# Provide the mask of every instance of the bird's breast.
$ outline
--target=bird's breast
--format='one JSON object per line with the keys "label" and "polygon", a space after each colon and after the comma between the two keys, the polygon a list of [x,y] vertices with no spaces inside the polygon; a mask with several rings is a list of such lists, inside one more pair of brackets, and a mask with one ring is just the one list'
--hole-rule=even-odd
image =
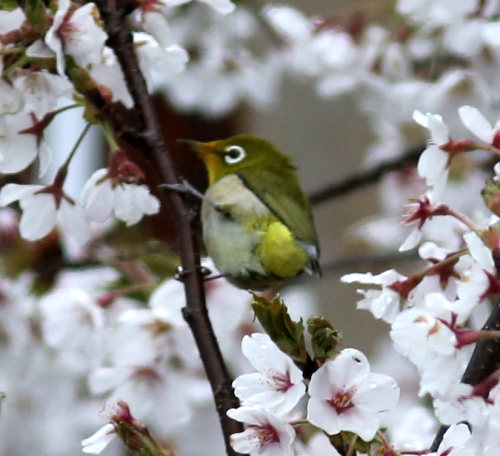
{"label": "bird's breast", "polygon": [[209,187],[206,193],[207,198],[227,209],[229,215],[217,211],[212,205],[204,201],[202,207],[203,236],[207,252],[222,274],[233,276],[248,274],[248,271],[253,271],[258,274],[267,274],[261,263],[257,250],[266,231],[267,220],[271,214],[269,210],[242,182],[237,175],[232,174],[224,177]]}

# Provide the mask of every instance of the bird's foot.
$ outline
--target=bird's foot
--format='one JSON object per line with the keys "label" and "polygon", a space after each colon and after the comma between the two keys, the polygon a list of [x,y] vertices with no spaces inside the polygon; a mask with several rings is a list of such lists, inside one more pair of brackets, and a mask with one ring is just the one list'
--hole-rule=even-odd
{"label": "bird's foot", "polygon": [[203,282],[209,282],[218,279],[223,278],[226,276],[223,274],[216,274],[218,275],[210,276],[205,276],[203,280],[205,281]]}
{"label": "bird's foot", "polygon": [[[183,269],[182,266],[177,266],[175,270],[175,274],[174,278],[179,281],[184,282],[184,280],[188,275],[192,273],[192,271]],[[210,269],[204,266],[199,266],[198,268],[200,272],[203,277],[203,281],[208,281],[213,280],[217,278],[222,277],[221,275],[210,277],[206,277],[213,273]]]}

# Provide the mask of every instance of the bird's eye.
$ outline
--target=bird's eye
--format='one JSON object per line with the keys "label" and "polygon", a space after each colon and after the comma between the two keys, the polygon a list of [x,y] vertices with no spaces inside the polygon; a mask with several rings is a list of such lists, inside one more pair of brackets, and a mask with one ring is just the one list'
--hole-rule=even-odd
{"label": "bird's eye", "polygon": [[225,148],[224,159],[227,164],[234,164],[238,163],[243,160],[246,156],[246,151],[242,147],[235,145]]}

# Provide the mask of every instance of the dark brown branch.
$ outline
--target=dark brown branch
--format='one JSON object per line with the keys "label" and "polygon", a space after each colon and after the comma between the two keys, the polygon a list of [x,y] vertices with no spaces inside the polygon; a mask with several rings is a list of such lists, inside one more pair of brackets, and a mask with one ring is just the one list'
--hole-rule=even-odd
{"label": "dark brown branch", "polygon": [[[192,216],[181,195],[175,192],[167,191],[167,197],[174,215],[179,242],[181,263],[184,271],[184,280],[187,305],[184,312],[186,320],[190,326],[214,394],[215,401],[226,443],[226,448],[229,455],[236,455],[229,443],[229,435],[243,431],[242,425],[228,418],[225,412],[230,408],[239,406],[231,386],[231,380],[220,351],[207,311],[203,282],[200,267],[200,256],[197,238],[197,229]],[[126,12],[121,9],[123,3],[116,0],[101,0],[98,4],[109,38],[107,44],[114,50],[125,77],[126,82],[135,104],[135,109],[142,127],[141,135],[145,146],[141,151],[155,166],[162,182],[171,184],[179,182],[162,137],[157,117],[142,74],[139,67],[133,44],[131,32],[126,21]]]}
{"label": "dark brown branch", "polygon": [[409,166],[415,166],[421,154],[425,148],[424,146],[416,146],[407,150],[403,155],[392,160],[388,160],[372,168],[352,175],[338,182],[325,186],[325,187],[310,194],[309,198],[312,205],[317,205],[338,197],[343,196],[363,187],[377,182],[386,174],[390,172],[399,171]]}
{"label": "dark brown branch", "polygon": [[[461,382],[474,386],[482,382],[500,368],[500,340],[491,340],[483,339],[477,343],[466,369],[462,377]],[[493,309],[488,319],[481,330],[500,330],[500,300],[498,300]],[[431,451],[435,452],[439,446],[446,431],[449,426],[441,426],[437,434],[431,447]]]}

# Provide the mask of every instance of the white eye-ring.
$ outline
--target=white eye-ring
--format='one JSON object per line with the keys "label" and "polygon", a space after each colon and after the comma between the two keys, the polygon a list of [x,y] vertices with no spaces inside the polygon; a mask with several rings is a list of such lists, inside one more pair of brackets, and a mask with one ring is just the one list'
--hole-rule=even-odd
{"label": "white eye-ring", "polygon": [[235,145],[233,145],[226,148],[225,151],[224,155],[224,159],[227,164],[234,164],[238,163],[243,160],[246,156],[246,151],[241,146]]}

